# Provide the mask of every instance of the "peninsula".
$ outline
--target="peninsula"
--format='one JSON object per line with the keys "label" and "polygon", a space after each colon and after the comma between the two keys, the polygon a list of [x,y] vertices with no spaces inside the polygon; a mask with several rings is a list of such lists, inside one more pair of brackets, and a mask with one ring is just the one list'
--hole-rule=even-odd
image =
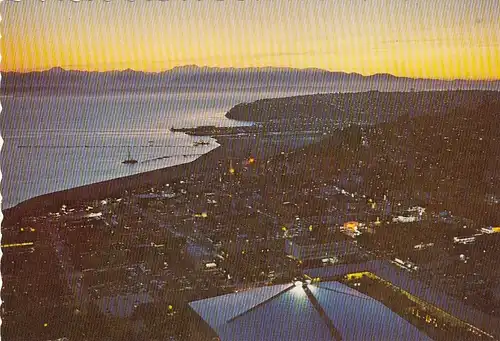
{"label": "peninsula", "polygon": [[[4,212],[2,235],[5,312],[3,316],[4,334],[27,339],[26,330],[50,340],[62,335],[76,339],[89,330],[93,340],[118,340],[145,333],[159,339],[193,339],[200,329],[189,303],[215,296],[302,280],[311,275],[335,280],[372,296],[435,340],[485,338],[500,339],[500,298],[494,288],[500,279],[498,246],[500,242],[500,153],[497,129],[500,125],[500,97],[497,92],[461,91],[395,94],[375,92],[352,94],[327,94],[263,100],[239,105],[227,112],[230,117],[255,123],[243,128],[201,127],[181,132],[215,137],[222,146],[188,164],[36,197]],[[328,257],[304,257],[309,246],[328,251]],[[158,328],[166,323],[176,328]]]}

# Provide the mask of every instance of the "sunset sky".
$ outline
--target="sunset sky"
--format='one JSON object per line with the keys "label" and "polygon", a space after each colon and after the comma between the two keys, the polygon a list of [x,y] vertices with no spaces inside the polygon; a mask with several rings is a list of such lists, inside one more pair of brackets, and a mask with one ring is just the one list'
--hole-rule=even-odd
{"label": "sunset sky", "polygon": [[314,67],[334,71],[355,72],[363,74],[390,73],[399,76],[433,78],[500,79],[500,0],[223,0],[172,0],[168,1],[154,0],[61,0],[20,0],[16,2],[5,0],[0,6],[2,15],[1,34],[2,71],[23,71],[42,70],[57,66],[69,69],[104,71],[129,68],[146,71],[162,71],[179,65],[194,64],[202,66],[239,67],[280,66],[301,68]]}

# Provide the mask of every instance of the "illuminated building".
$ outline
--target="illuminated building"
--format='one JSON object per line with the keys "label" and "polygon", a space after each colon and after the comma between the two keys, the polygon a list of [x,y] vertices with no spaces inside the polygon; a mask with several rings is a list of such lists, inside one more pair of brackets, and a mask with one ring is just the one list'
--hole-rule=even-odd
{"label": "illuminated building", "polygon": [[500,227],[496,227],[490,226],[486,228],[482,228],[481,231],[488,234],[499,233],[500,231]]}
{"label": "illuminated building", "polygon": [[[436,288],[432,288],[410,275],[410,271],[400,271],[395,263],[379,260],[373,260],[362,263],[343,264],[304,270],[304,275],[313,278],[319,277],[323,280],[333,280],[339,278],[345,278],[349,280],[353,280],[366,276],[386,285],[401,293],[411,300],[443,315],[447,315],[447,319],[451,320],[485,337],[476,339],[493,340],[500,340],[500,319],[482,312],[458,299],[448,295],[444,292]],[[376,337],[372,340],[378,340]]]}
{"label": "illuminated building", "polygon": [[[296,281],[293,283],[257,288],[241,292],[210,298],[189,303],[190,308],[203,320],[203,324],[219,337],[221,341],[238,340],[266,341],[273,340],[287,341],[330,340],[357,341],[370,340],[431,340],[426,335],[378,301],[338,282],[322,282],[316,283]],[[205,339],[210,340],[208,331]]]}
{"label": "illuminated building", "polygon": [[400,215],[400,216],[393,218],[393,222],[400,223],[408,223],[415,222],[419,221],[419,218],[415,216],[404,216]]}
{"label": "illuminated building", "polygon": [[477,237],[472,236],[472,237],[453,237],[454,243],[463,244],[470,244],[475,242],[476,238]]}
{"label": "illuminated building", "polygon": [[14,247],[32,246],[35,244],[32,242],[23,242],[25,243],[21,243],[3,244],[2,243],[1,248]]}
{"label": "illuminated building", "polygon": [[343,228],[346,229],[353,230],[357,230],[359,226],[359,223],[355,221],[348,221],[350,222],[346,222],[343,224]]}
{"label": "illuminated building", "polygon": [[429,243],[425,244],[421,243],[416,245],[415,244],[414,249],[419,250],[423,250],[431,247],[434,246],[434,243]]}
{"label": "illuminated building", "polygon": [[341,228],[342,231],[347,235],[353,238],[356,236],[360,235],[361,233],[359,230],[359,228],[363,226],[364,228],[364,224],[360,224],[359,222],[353,221],[348,221],[350,222],[345,222]]}

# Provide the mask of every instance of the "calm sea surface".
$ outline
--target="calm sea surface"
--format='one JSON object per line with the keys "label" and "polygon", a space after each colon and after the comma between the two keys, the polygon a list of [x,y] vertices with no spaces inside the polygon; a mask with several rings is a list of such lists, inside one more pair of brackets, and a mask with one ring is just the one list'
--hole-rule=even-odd
{"label": "calm sea surface", "polygon": [[[2,209],[8,208],[35,196],[111,179],[190,162],[218,146],[215,140],[208,138],[192,137],[182,133],[173,133],[168,130],[172,127],[192,127],[204,125],[235,126],[249,124],[224,118],[225,112],[238,103],[264,98],[321,92],[315,88],[278,91],[248,90],[244,91],[194,92],[189,91],[164,94],[130,93],[116,94],[105,94],[95,97],[72,95],[59,96],[49,95],[2,97],[2,112],[0,118],[0,127],[3,140],[2,150],[0,154]],[[134,165],[121,164],[128,156],[129,146],[132,157],[140,162]],[[209,145],[193,146],[194,141],[208,141]]]}
{"label": "calm sea surface", "polygon": [[[3,110],[0,115],[0,131],[3,141],[0,157],[2,208],[8,208],[28,199],[44,194],[102,181],[190,162],[218,146],[214,139],[195,137],[168,131],[172,127],[193,127],[205,125],[234,126],[249,124],[224,118],[225,113],[236,104],[261,99],[327,92],[353,92],[373,90],[388,91],[407,91],[410,85],[404,83],[365,82],[352,84],[341,82],[318,86],[311,85],[264,86],[260,84],[240,90],[242,86],[235,84],[210,90],[200,90],[200,84],[187,85],[181,90],[152,89],[141,92],[130,88],[122,90],[110,89],[97,96],[89,95],[86,89],[72,89],[72,94],[50,94],[49,90],[26,91],[13,95],[0,95]],[[421,86],[410,86],[420,91],[452,88],[451,84],[444,87],[425,84]],[[121,164],[127,158],[129,149],[132,157],[140,162],[134,165]],[[194,146],[194,141],[207,141],[211,144]]]}

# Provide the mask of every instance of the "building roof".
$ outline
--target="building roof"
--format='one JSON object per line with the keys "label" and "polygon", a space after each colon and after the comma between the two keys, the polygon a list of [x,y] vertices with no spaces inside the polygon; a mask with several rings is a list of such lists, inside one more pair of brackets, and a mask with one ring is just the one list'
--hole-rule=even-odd
{"label": "building roof", "polygon": [[380,340],[430,340],[427,336],[379,302],[338,282],[325,282],[315,284],[303,285],[285,284],[258,288],[242,292],[191,302],[190,305],[219,336],[222,341],[237,340],[265,341],[270,340],[340,340],[347,341]]}
{"label": "building roof", "polygon": [[97,303],[101,311],[106,314],[109,314],[116,317],[123,318],[130,317],[134,312],[136,306],[146,303],[153,302],[153,298],[147,293],[131,293],[127,294],[111,296],[106,296],[99,299]]}
{"label": "building roof", "polygon": [[306,237],[298,237],[291,239],[287,239],[288,243],[292,242],[293,244],[301,246],[322,245],[335,245],[341,243],[347,242],[353,245],[352,238],[350,238],[341,233],[336,233],[326,240],[322,240],[317,238],[305,236]]}
{"label": "building roof", "polygon": [[334,266],[305,270],[304,273],[311,277],[318,277],[326,279],[341,276],[350,273],[368,271],[390,282],[394,285],[431,304],[466,322],[495,335],[495,337],[500,338],[500,319],[484,313],[446,294],[437,288],[431,287],[410,276],[408,272],[399,270],[387,261],[375,260],[363,263],[338,265]]}

